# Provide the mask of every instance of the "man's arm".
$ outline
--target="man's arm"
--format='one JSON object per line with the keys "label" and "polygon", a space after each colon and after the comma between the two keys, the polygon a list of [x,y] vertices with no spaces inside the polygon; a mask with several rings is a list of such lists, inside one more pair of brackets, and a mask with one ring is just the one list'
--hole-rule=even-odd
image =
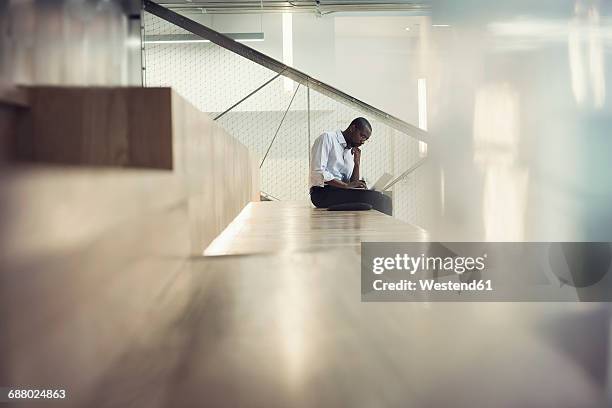
{"label": "man's arm", "polygon": [[[361,152],[359,148],[357,147],[353,147],[351,151],[354,157],[354,166],[352,174],[350,180],[352,182],[359,181],[360,179],[360,156]],[[365,184],[364,187],[365,189]]]}
{"label": "man's arm", "polygon": [[332,174],[327,171],[327,163],[331,146],[330,142],[325,134],[324,134],[315,139],[312,149],[311,161],[310,165],[311,179],[314,184],[322,184],[334,178]]}

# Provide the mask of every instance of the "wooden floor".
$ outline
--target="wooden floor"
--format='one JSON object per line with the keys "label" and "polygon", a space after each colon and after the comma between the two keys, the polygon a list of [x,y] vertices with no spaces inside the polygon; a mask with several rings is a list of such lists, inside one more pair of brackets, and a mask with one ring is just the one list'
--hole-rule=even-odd
{"label": "wooden floor", "polygon": [[610,315],[607,306],[586,304],[436,303],[362,303],[360,297],[359,240],[426,239],[426,232],[376,212],[338,213],[315,210],[298,203],[259,203],[249,206],[214,245],[215,253],[229,256],[181,256],[178,225],[185,216],[186,206],[164,206],[164,211],[145,213],[119,230],[114,229],[65,253],[33,252],[7,267],[0,286],[0,323],[8,329],[0,335],[0,382],[6,386],[26,385],[67,389],[69,400],[43,402],[44,407],[260,407],[264,408],[479,407],[606,407],[606,374]]}
{"label": "wooden floor", "polygon": [[308,202],[267,201],[267,202],[251,202],[220,236],[203,253],[208,256],[327,250],[346,248],[359,249],[361,242],[419,242],[428,240],[428,233],[421,228],[398,220],[375,210],[365,211],[328,211],[324,209],[317,209]]}

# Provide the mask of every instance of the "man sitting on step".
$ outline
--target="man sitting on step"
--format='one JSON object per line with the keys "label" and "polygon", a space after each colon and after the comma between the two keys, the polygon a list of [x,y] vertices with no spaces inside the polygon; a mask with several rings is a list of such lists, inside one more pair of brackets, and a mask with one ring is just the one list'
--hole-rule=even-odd
{"label": "man sitting on step", "polygon": [[314,142],[311,153],[310,172],[310,194],[312,203],[318,208],[326,208],[342,204],[353,203],[368,203],[375,209],[388,215],[392,215],[392,203],[389,197],[378,191],[368,190],[364,181],[360,180],[360,147],[370,138],[372,130],[371,124],[364,117],[358,117],[352,121],[346,130],[328,131],[320,135]]}

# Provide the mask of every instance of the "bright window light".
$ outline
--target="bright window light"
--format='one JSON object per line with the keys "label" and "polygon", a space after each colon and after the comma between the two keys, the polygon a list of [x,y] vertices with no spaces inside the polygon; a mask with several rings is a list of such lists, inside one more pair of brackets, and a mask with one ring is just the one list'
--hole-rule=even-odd
{"label": "bright window light", "polygon": [[[418,125],[420,129],[427,131],[427,92],[426,79],[421,77],[418,81]],[[427,144],[423,142],[419,142],[419,151],[420,157],[427,157]]]}

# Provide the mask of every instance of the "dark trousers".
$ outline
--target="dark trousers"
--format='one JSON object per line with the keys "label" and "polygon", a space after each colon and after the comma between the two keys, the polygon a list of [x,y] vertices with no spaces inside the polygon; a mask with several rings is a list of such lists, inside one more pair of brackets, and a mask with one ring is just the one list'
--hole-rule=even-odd
{"label": "dark trousers", "polygon": [[366,203],[371,204],[373,208],[388,215],[392,215],[392,202],[391,198],[378,191],[355,189],[343,189],[329,186],[323,187],[312,187],[310,190],[311,202],[318,208],[326,208],[334,205],[348,203]]}

